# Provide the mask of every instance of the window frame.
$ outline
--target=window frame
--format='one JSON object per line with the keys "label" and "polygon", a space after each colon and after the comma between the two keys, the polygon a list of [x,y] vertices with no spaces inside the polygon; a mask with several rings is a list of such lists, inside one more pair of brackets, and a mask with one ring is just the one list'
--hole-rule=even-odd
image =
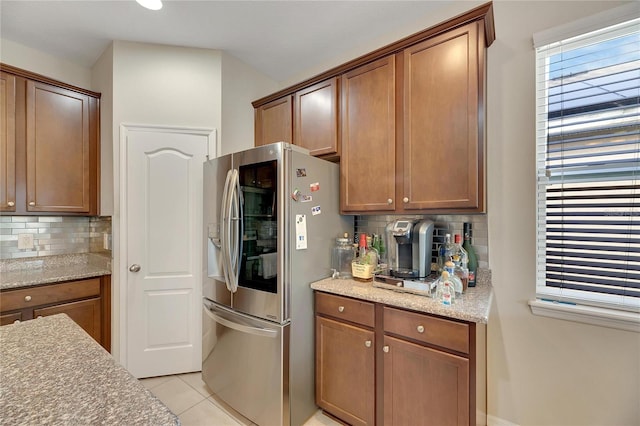
{"label": "window frame", "polygon": [[[635,4],[628,4],[581,20],[535,34],[534,38],[536,78],[536,193],[536,299],[528,301],[533,314],[631,331],[640,332],[640,298],[623,305],[619,304],[621,297],[597,293],[546,286],[546,279],[540,279],[546,272],[546,198],[542,198],[540,189],[542,184],[546,189],[548,179],[546,172],[539,164],[547,159],[546,142],[542,145],[539,141],[547,139],[549,120],[545,119],[542,129],[538,123],[538,117],[543,116],[548,117],[548,90],[545,79],[540,82],[538,69],[539,65],[545,67],[544,75],[549,76],[549,60],[555,52],[572,43],[583,44],[583,41],[573,41],[574,36],[578,38],[591,32],[636,19],[640,17],[640,8]],[[602,35],[597,35],[588,41],[602,41]],[[549,50],[543,55],[539,55],[538,49],[543,47]],[[635,175],[632,179],[634,184],[640,182],[640,178]],[[556,42],[564,42],[564,47],[555,46]],[[544,238],[539,238],[540,231],[544,233]]]}

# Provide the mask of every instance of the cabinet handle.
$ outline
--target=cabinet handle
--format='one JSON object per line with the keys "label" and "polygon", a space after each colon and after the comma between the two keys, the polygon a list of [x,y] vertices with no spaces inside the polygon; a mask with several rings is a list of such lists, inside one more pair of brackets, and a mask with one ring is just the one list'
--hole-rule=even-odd
{"label": "cabinet handle", "polygon": [[389,351],[389,347],[390,346],[386,345],[384,346],[383,347],[383,352],[388,353]]}
{"label": "cabinet handle", "polygon": [[393,202],[393,201],[390,197],[387,201],[387,202],[390,206]]}
{"label": "cabinet handle", "polygon": [[409,198],[408,197],[404,197],[403,200],[404,203],[408,203],[409,202]]}
{"label": "cabinet handle", "polygon": [[13,207],[15,204],[15,202],[11,201],[10,201],[6,204],[10,207]]}
{"label": "cabinet handle", "polygon": [[27,303],[28,302],[32,300],[32,297],[29,295],[28,295],[24,297],[24,299]]}
{"label": "cabinet handle", "polygon": [[370,348],[372,344],[371,340],[367,340],[366,342],[365,340],[365,346],[368,348]]}
{"label": "cabinet handle", "polygon": [[417,330],[419,333],[423,333],[425,330],[424,326],[420,325],[418,327],[417,325]]}
{"label": "cabinet handle", "polygon": [[344,306],[339,306],[338,309],[338,311],[342,313],[344,310],[345,309]]}
{"label": "cabinet handle", "polygon": [[36,205],[35,201],[31,201],[27,204],[29,204],[29,206],[34,206]]}

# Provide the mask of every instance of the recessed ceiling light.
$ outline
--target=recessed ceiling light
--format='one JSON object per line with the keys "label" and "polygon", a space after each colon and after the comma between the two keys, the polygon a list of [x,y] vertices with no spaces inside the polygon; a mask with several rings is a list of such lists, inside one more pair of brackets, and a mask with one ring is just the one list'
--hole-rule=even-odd
{"label": "recessed ceiling light", "polygon": [[163,5],[161,0],[136,0],[137,3],[148,9],[153,10],[159,10],[161,9]]}

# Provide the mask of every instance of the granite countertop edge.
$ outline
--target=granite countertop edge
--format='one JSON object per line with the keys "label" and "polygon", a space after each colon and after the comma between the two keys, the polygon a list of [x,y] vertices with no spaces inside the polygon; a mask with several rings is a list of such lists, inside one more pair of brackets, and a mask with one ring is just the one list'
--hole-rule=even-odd
{"label": "granite countertop edge", "polygon": [[444,306],[435,299],[429,297],[396,291],[388,289],[373,287],[372,282],[363,282],[350,279],[338,279],[328,278],[314,282],[310,285],[313,290],[360,299],[367,301],[381,303],[386,305],[449,318],[482,324],[487,324],[493,295],[493,290],[490,279],[490,271],[485,271],[478,279],[477,286],[468,288],[462,296],[458,297],[452,306]]}
{"label": "granite countertop edge", "polygon": [[8,290],[47,284],[91,278],[111,274],[111,256],[106,254],[87,253],[80,254],[58,255],[42,257],[35,257],[20,259],[0,260],[0,290]]}
{"label": "granite countertop edge", "polygon": [[15,425],[56,424],[78,425],[83,424],[109,425],[113,424],[180,425],[180,420],[170,409],[149,391],[105,350],[65,314],[58,314],[0,327],[0,367],[3,385],[0,394],[0,406],[2,410],[2,418]]}

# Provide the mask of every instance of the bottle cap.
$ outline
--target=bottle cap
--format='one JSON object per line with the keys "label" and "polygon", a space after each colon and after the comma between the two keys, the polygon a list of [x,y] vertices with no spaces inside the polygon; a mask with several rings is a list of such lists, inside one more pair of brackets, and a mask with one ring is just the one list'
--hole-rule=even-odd
{"label": "bottle cap", "polygon": [[359,239],[359,246],[362,247],[366,247],[366,234],[360,234]]}
{"label": "bottle cap", "polygon": [[455,234],[454,238],[454,242],[456,243],[460,243],[461,239],[461,238],[460,234]]}

